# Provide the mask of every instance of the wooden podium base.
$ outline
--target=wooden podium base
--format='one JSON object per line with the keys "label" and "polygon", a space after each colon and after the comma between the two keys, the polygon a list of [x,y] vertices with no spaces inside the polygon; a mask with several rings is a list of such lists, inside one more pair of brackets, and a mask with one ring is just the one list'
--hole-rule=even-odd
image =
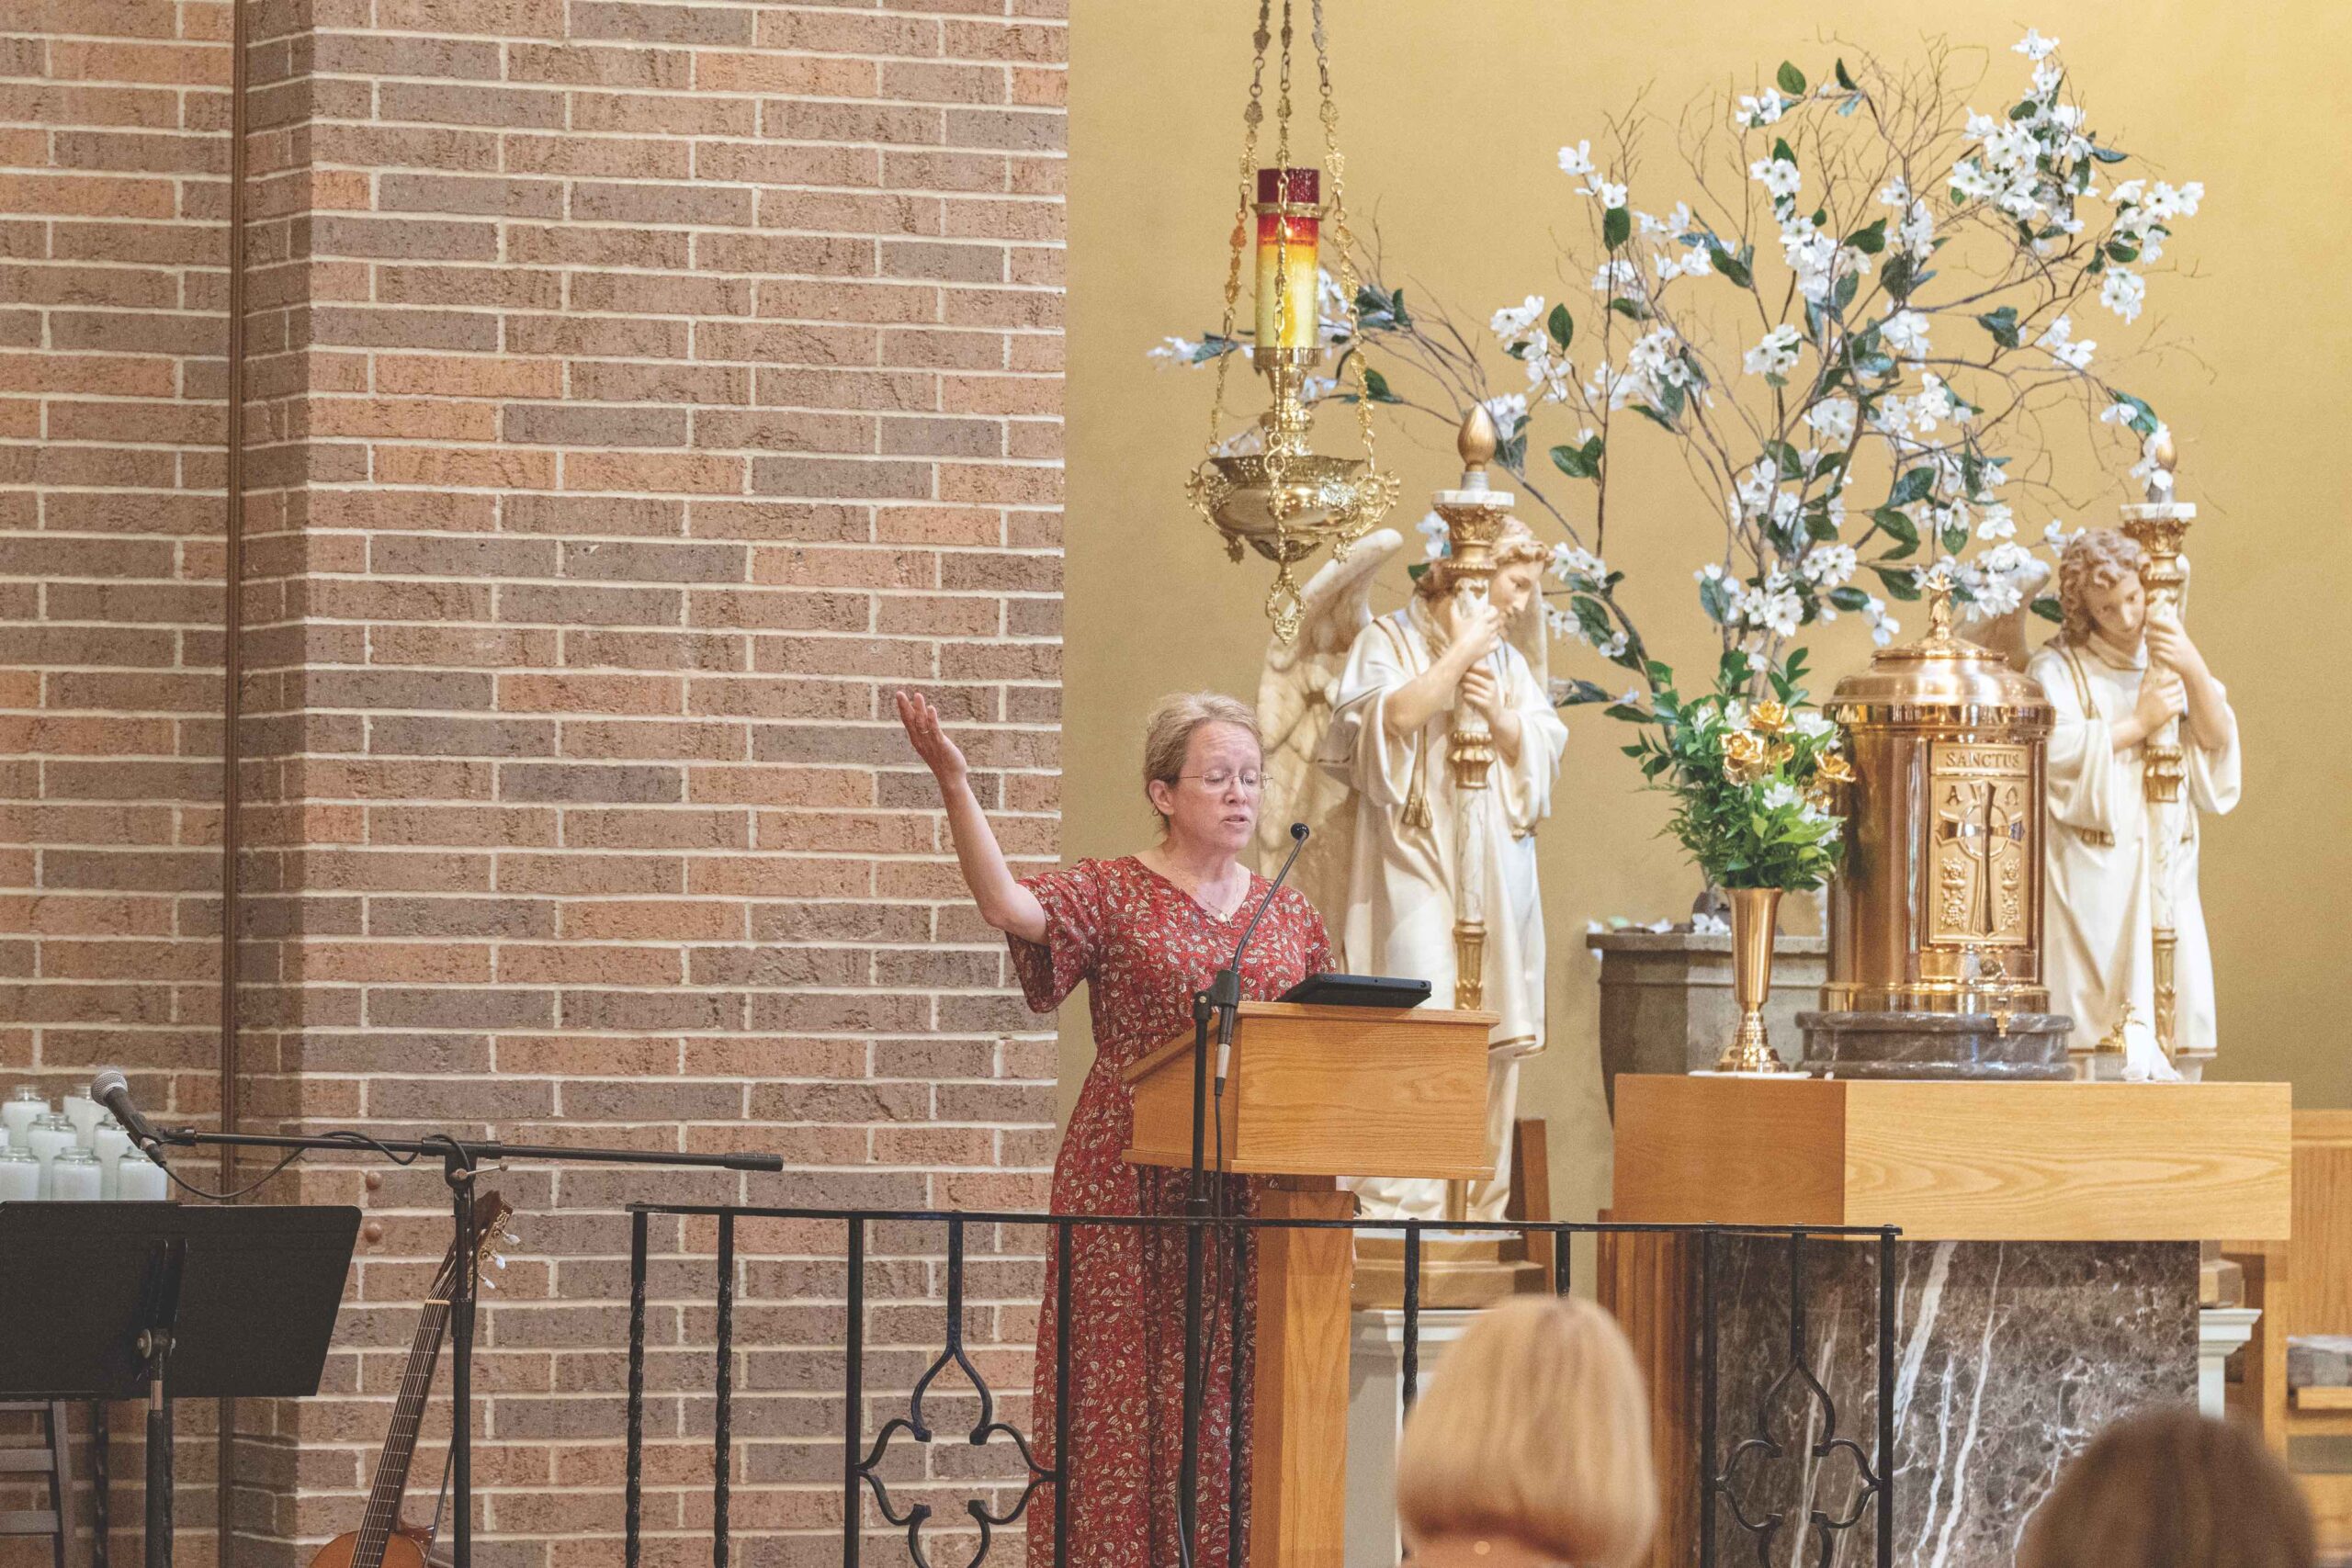
{"label": "wooden podium base", "polygon": [[[1252,1494],[1250,1547],[1250,1568],[1342,1568],[1345,1525],[1345,1462],[1349,1369],[1349,1306],[1354,1263],[1350,1230],[1265,1228],[1258,1233],[1256,1371],[1250,1438]],[[1263,1218],[1344,1220],[1352,1216],[1355,1200],[1331,1178],[1281,1177],[1261,1201]]]}

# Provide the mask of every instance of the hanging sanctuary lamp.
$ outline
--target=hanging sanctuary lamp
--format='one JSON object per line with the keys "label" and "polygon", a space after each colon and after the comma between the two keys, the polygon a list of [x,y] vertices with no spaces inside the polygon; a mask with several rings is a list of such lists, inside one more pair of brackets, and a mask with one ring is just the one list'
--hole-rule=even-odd
{"label": "hanging sanctuary lamp", "polygon": [[[1281,0],[1274,156],[1271,166],[1259,167],[1258,154],[1273,0],[1260,0],[1239,173],[1239,197],[1231,243],[1206,456],[1187,482],[1192,504],[1223,535],[1229,558],[1238,563],[1247,546],[1276,564],[1277,575],[1265,606],[1277,637],[1287,644],[1299,629],[1302,605],[1294,567],[1328,544],[1338,559],[1386,513],[1397,496],[1398,479],[1375,467],[1371,408],[1362,352],[1347,353],[1363,457],[1320,455],[1310,446],[1311,407],[1306,386],[1325,350],[1320,242],[1328,230],[1339,288],[1330,307],[1333,339],[1355,346],[1357,283],[1342,198],[1343,159],[1339,149],[1321,0],[1309,0],[1324,146],[1321,166],[1291,166],[1293,0]],[[1243,351],[1271,389],[1271,407],[1230,439],[1220,434],[1227,367]],[[1254,240],[1255,331],[1245,351],[1234,340],[1243,257]]]}

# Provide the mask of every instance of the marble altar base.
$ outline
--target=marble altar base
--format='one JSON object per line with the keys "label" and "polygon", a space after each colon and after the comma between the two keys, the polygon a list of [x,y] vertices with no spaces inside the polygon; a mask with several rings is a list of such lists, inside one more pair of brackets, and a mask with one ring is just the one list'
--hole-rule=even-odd
{"label": "marble altar base", "polygon": [[[2187,1242],[1899,1242],[1896,1246],[1894,1562],[1901,1568],[2010,1568],[2023,1526],[2066,1463],[2108,1422],[2147,1406],[2194,1404],[2199,1389],[2199,1247]],[[1769,1563],[1865,1568],[1875,1562],[1876,1512],[1869,1506],[1822,1558],[1806,1515],[1816,1509],[1838,1520],[1854,1514],[1863,1477],[1849,1453],[1804,1458],[1826,1435],[1822,1404],[1794,1377],[1782,1383],[1767,1410],[1782,1458],[1752,1451],[1736,1464],[1731,1487],[1754,1521],[1777,1509],[1785,1515],[1766,1558]],[[1790,1247],[1781,1238],[1737,1238],[1719,1244],[1718,1462],[1755,1432],[1758,1404],[1790,1366]],[[1877,1246],[1814,1239],[1805,1243],[1805,1362],[1834,1401],[1837,1433],[1871,1450],[1877,1432]],[[1753,1540],[1718,1498],[1715,1523],[1718,1562],[1758,1562]]]}

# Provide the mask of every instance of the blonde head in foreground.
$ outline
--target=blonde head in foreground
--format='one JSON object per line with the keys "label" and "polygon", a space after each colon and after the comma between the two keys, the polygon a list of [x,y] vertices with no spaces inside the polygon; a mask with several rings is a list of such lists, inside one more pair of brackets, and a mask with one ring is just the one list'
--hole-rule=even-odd
{"label": "blonde head in foreground", "polygon": [[2131,1416],[2108,1427],[2072,1462],[2028,1525],[2017,1560],[2018,1568],[2312,1568],[2315,1556],[2313,1527],[2294,1480],[2249,1431],[2184,1408]]}
{"label": "blonde head in foreground", "polygon": [[1406,1539],[1417,1554],[1438,1540],[1503,1538],[1579,1568],[1624,1568],[1645,1553],[1656,1528],[1659,1506],[1651,1454],[1646,1393],[1631,1347],[1611,1315],[1586,1299],[1518,1297],[1483,1314],[1446,1354],[1407,1423],[1397,1464],[1397,1506]]}

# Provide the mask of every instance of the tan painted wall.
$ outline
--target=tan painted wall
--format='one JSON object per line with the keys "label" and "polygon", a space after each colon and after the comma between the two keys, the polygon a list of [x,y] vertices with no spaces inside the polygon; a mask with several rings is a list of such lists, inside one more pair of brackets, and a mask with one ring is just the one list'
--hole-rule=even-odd
{"label": "tan painted wall", "polygon": [[[2202,507],[2191,628],[2234,694],[2249,751],[2245,804],[2207,838],[2205,887],[2220,971],[2223,1077],[2294,1079],[2303,1104],[2352,1104],[2339,987],[2352,824],[2336,783],[2352,766],[2352,741],[2328,687],[2352,557],[2344,469],[2328,449],[2352,390],[2352,303],[2338,262],[2352,230],[2340,150],[2352,137],[2352,104],[2334,89],[2352,13],[2312,0],[2276,8],[2256,29],[2233,8],[2048,0],[2025,14],[2001,4],[1951,4],[1936,12],[1954,42],[1990,47],[1990,81],[2007,88],[2024,69],[2007,49],[2027,21],[2061,39],[2102,132],[2210,193],[2171,255],[2200,276],[2154,279],[2150,324],[2195,346],[2132,381],[2172,423],[2183,449],[2183,495]],[[1066,854],[1117,853],[1144,843],[1148,821],[1132,782],[1140,713],[1164,689],[1197,684],[1251,694],[1263,648],[1264,563],[1232,568],[1181,493],[1204,426],[1206,377],[1151,370],[1141,355],[1160,334],[1215,324],[1249,52],[1245,5],[1079,0],[1073,27]],[[1332,0],[1333,45],[1353,211],[1378,223],[1396,268],[1476,320],[1528,292],[1581,292],[1555,276],[1553,233],[1581,223],[1554,156],[1642,92],[1664,111],[1793,56],[1815,76],[1838,51],[1916,51],[1919,27],[1892,7],[1710,0],[1667,7],[1575,7],[1535,0]],[[1589,917],[1665,914],[1686,905],[1694,883],[1658,830],[1664,800],[1636,794],[1614,724],[1572,715],[1573,748],[1543,854],[1554,966],[1550,1054],[1531,1069],[1530,1105],[1551,1119],[1562,1213],[1584,1213],[1606,1192],[1606,1139],[1594,1045],[1595,966],[1580,938]],[[1702,647],[1688,581],[1706,513],[1676,468],[1637,470],[1608,556],[1648,582],[1646,626],[1677,626],[1684,657]],[[1407,484],[1396,520],[1408,528],[1453,467],[1449,446],[1427,429],[1388,445]],[[2079,464],[2060,481],[2079,505],[2067,521],[2110,521],[2121,487]],[[1634,202],[1662,211],[1677,195],[1672,151],[1657,144]],[[1064,1095],[1073,1095],[1089,1051],[1078,1009],[1064,1019]],[[1859,661],[1856,637],[1822,638],[1815,662],[1832,677]],[[2091,336],[2120,344],[2135,334],[2097,310]],[[1312,116],[1311,71],[1300,72],[1302,115]]]}

